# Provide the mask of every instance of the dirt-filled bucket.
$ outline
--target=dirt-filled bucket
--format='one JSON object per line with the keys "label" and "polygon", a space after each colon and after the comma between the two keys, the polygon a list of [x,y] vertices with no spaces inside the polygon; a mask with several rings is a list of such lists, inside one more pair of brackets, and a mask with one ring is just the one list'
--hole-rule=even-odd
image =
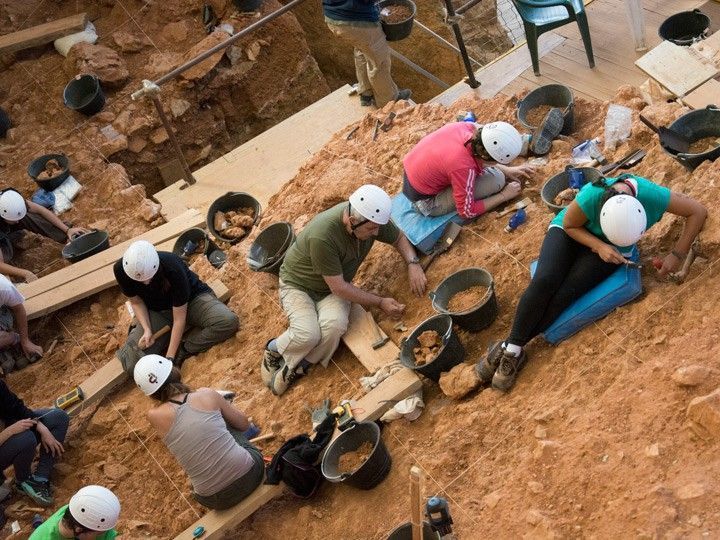
{"label": "dirt-filled bucket", "polygon": [[[387,540],[412,540],[412,524],[408,522],[395,528],[388,537]],[[423,522],[422,536],[422,540],[438,540],[440,537],[438,533],[434,531],[429,522]]]}
{"label": "dirt-filled bucket", "polygon": [[[416,327],[406,340],[402,342],[400,352],[400,360],[403,365],[415,371],[436,382],[439,381],[441,373],[448,371],[463,361],[465,356],[465,350],[453,329],[453,321],[449,314],[440,314],[429,318]],[[441,346],[433,359],[424,364],[420,365],[416,362],[415,351],[420,345],[418,338],[425,331],[436,331],[441,339]]]}
{"label": "dirt-filled bucket", "polygon": [[[550,211],[557,214],[566,207],[569,203],[558,204],[554,201],[560,193],[570,187],[569,179],[571,175],[567,169],[566,170],[553,176],[544,183],[541,190],[541,198]],[[596,168],[583,167],[575,169],[575,171],[581,171],[581,186],[589,182],[593,182],[604,176]]]}
{"label": "dirt-filled bucket", "polygon": [[71,263],[77,262],[96,254],[110,247],[109,236],[107,232],[102,230],[93,230],[91,232],[77,236],[62,248],[62,256]]}
{"label": "dirt-filled bucket", "polygon": [[176,255],[187,260],[193,255],[198,254],[208,254],[209,240],[207,232],[203,229],[195,227],[184,231],[177,239],[173,247],[172,252]]}
{"label": "dirt-filled bucket", "polygon": [[[214,201],[209,208],[206,219],[207,227],[212,234],[216,238],[222,241],[234,244],[242,240],[258,222],[261,212],[261,206],[258,200],[249,194],[242,192],[229,192]],[[228,236],[227,229],[221,231],[216,228],[215,223],[216,212],[221,212],[225,213],[238,210],[245,208],[252,208],[253,220],[252,224],[246,227],[245,234],[238,237]]]}
{"label": "dirt-filled bucket", "polygon": [[[690,150],[698,150],[694,153],[689,152],[674,154],[663,147],[664,151],[671,155],[687,168],[692,171],[705,160],[713,161],[720,157],[720,119],[720,108],[710,105],[705,108],[692,111],[685,114],[672,123],[669,128],[683,136],[690,142]],[[699,144],[706,140],[708,144]]]}
{"label": "dirt-filled bucket", "polygon": [[96,76],[87,74],[76,77],[67,84],[64,90],[63,95],[64,102],[67,107],[88,116],[94,115],[104,107],[105,99],[99,80]]}
{"label": "dirt-filled bucket", "polygon": [[285,254],[295,238],[292,226],[289,222],[279,222],[270,225],[260,232],[251,246],[246,260],[251,270],[276,274],[277,275],[284,259]]}
{"label": "dirt-filled bucket", "polygon": [[382,28],[386,36],[387,41],[398,41],[406,38],[410,35],[416,13],[416,4],[411,0],[381,0],[376,4],[380,12],[380,19]]}
{"label": "dirt-filled bucket", "polygon": [[[434,291],[429,294],[432,301],[432,307],[438,313],[450,315],[454,323],[471,332],[477,332],[491,325],[499,313],[492,275],[486,269],[475,267],[461,270],[454,273],[443,280]],[[462,309],[450,310],[449,306],[453,299],[460,301],[459,295],[473,294],[479,286],[486,290],[483,295],[477,294],[462,300],[469,303],[469,307]],[[476,298],[477,302],[473,302]]]}
{"label": "dirt-filled bucket", "polygon": [[568,135],[572,132],[574,121],[574,98],[571,90],[566,86],[559,84],[551,84],[542,86],[530,92],[522,99],[517,103],[517,117],[522,125],[531,130],[536,129],[543,118],[535,118],[536,114],[532,113],[533,110],[541,108],[549,110],[549,107],[562,109],[564,123],[561,134]]}
{"label": "dirt-filled bucket", "polygon": [[[322,474],[327,480],[337,483],[342,482],[360,489],[367,490],[374,488],[387,476],[391,467],[391,457],[381,438],[380,428],[373,422],[362,422],[353,425],[341,433],[327,448],[322,458],[321,465]],[[365,460],[353,470],[349,471],[341,470],[341,461],[343,455],[357,452],[366,448],[370,451]],[[364,456],[351,455],[359,459]]]}
{"label": "dirt-filled bucket", "polygon": [[694,9],[696,10],[680,12],[667,18],[659,27],[658,33],[661,38],[681,46],[688,46],[707,37],[711,22],[708,16],[698,9]]}
{"label": "dirt-filled bucket", "polygon": [[[46,191],[52,191],[61,185],[70,176],[69,161],[66,155],[62,154],[47,154],[34,159],[28,166],[27,173],[36,183],[39,187]],[[56,172],[51,176],[42,174],[47,170],[52,170]],[[48,165],[51,160],[54,160],[59,169]]]}

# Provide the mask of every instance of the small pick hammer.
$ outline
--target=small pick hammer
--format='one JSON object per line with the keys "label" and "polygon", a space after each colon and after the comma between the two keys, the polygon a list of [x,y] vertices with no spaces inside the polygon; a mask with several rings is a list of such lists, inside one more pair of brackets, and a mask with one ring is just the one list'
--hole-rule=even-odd
{"label": "small pick hammer", "polygon": [[383,334],[374,319],[371,313],[367,312],[368,319],[375,335],[375,341],[371,344],[374,351],[384,346],[389,340],[389,336]]}

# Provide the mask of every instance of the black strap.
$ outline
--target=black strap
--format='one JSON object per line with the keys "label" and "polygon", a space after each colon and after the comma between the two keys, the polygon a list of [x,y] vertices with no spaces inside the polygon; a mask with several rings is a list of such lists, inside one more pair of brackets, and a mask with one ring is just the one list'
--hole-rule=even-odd
{"label": "black strap", "polygon": [[185,394],[184,398],[183,398],[182,402],[176,401],[178,400],[168,399],[169,402],[179,405],[181,405],[185,404],[188,398],[189,394]]}

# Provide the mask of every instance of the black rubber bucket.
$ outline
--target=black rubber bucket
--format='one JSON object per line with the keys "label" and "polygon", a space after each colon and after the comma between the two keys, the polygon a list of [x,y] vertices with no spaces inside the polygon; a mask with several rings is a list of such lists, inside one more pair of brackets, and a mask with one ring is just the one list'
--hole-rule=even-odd
{"label": "black rubber bucket", "polygon": [[[542,187],[540,194],[543,201],[550,211],[557,215],[565,206],[555,204],[554,199],[559,193],[569,187],[569,176],[567,170],[555,175],[548,179]],[[593,182],[599,179],[603,176],[598,169],[587,167],[583,167],[579,170],[583,171],[583,185],[589,182]]]}
{"label": "black rubber bucket", "polygon": [[[61,185],[70,175],[69,166],[69,161],[66,155],[62,154],[47,154],[34,159],[28,166],[27,173],[36,183],[41,188],[46,191],[52,191]],[[61,172],[47,179],[38,179],[38,177],[45,169],[47,163],[53,159],[57,161],[58,165],[62,168]]]}
{"label": "black rubber bucket", "polygon": [[262,0],[232,0],[237,9],[241,12],[249,12],[256,11],[262,4]]}
{"label": "black rubber bucket", "polygon": [[99,80],[95,75],[85,75],[78,76],[69,82],[66,86],[63,93],[63,99],[66,106],[83,114],[89,116],[93,115],[100,111],[104,107],[105,99]]}
{"label": "black rubber bucket", "polygon": [[[704,109],[700,109],[689,112],[679,118],[668,127],[684,136],[692,143],[698,140],[709,137],[720,137],[720,108],[710,105]],[[692,171],[705,160],[712,161],[720,157],[720,145],[719,145],[705,152],[697,154],[684,153],[674,154],[663,147],[664,151],[672,156],[688,169]]]}
{"label": "black rubber bucket", "polygon": [[291,224],[287,222],[279,222],[270,225],[260,232],[251,246],[248,255],[246,259],[251,270],[270,273],[277,275],[284,259],[285,253],[292,243],[295,237]]}
{"label": "black rubber bucket", "polygon": [[[450,315],[454,323],[471,332],[477,332],[491,325],[497,317],[498,311],[497,299],[495,295],[493,277],[486,269],[475,267],[461,270],[454,273],[443,280],[434,291],[429,293],[433,309],[438,313]],[[487,292],[480,302],[471,308],[461,312],[452,312],[447,309],[450,300],[453,296],[474,286],[484,286],[488,288]]]}
{"label": "black rubber bucket", "polygon": [[[199,253],[207,254],[209,252],[210,244],[207,232],[203,229],[195,227],[187,230],[178,237],[173,247],[172,252],[176,255],[188,260],[190,256]],[[187,246],[189,249],[188,242],[195,243],[199,249],[201,243],[202,245],[202,251],[197,251],[197,249],[186,255],[184,255]]]}
{"label": "black rubber bucket", "polygon": [[708,16],[698,9],[691,11],[680,12],[667,18],[659,27],[658,33],[661,38],[681,46],[688,46],[707,37],[711,22]]}
{"label": "black rubber bucket", "polygon": [[5,138],[8,130],[11,126],[11,122],[9,117],[7,113],[0,107],[0,138]]}
{"label": "black rubber bucket", "polygon": [[381,13],[383,8],[395,5],[408,7],[411,11],[411,16],[406,20],[396,23],[386,23],[381,14],[380,19],[382,28],[386,36],[386,41],[398,41],[407,38],[411,33],[417,9],[415,3],[411,0],[381,0],[376,4]]}
{"label": "black rubber bucket", "polygon": [[207,227],[214,237],[222,241],[232,244],[237,243],[248,235],[238,238],[233,238],[225,237],[214,228],[214,216],[217,211],[226,212],[232,210],[249,207],[253,208],[255,213],[253,227],[257,224],[261,213],[261,206],[258,200],[247,193],[241,192],[229,192],[214,201],[208,211],[206,218]]}
{"label": "black rubber bucket", "polygon": [[72,263],[77,262],[96,254],[110,247],[109,236],[107,232],[102,230],[94,230],[90,232],[76,237],[63,247],[62,254],[64,258]]}
{"label": "black rubber bucket", "polygon": [[[381,438],[380,428],[373,422],[362,422],[353,425],[345,430],[335,439],[328,446],[322,458],[321,465],[321,470],[324,477],[331,482],[337,483],[342,482],[360,489],[367,490],[374,488],[387,476],[391,467],[391,457]],[[345,472],[338,470],[340,455],[357,450],[362,444],[369,441],[375,446],[369,457],[359,468],[352,472]]]}
{"label": "black rubber bucket", "polygon": [[[408,522],[395,528],[388,537],[387,540],[412,540],[412,524]],[[422,540],[439,540],[440,538],[439,534],[433,530],[430,523],[423,521]]]}
{"label": "black rubber bucket", "polygon": [[[440,314],[429,318],[416,327],[406,340],[402,341],[400,352],[400,360],[403,365],[417,372],[438,383],[442,372],[446,372],[462,362],[465,356],[465,350],[453,329],[453,320],[448,314]],[[434,360],[424,365],[416,365],[413,349],[418,346],[418,336],[426,330],[435,330],[440,336],[443,344]]]}
{"label": "black rubber bucket", "polygon": [[530,111],[535,108],[546,105],[562,109],[564,122],[561,134],[568,135],[572,132],[574,123],[574,98],[571,90],[566,86],[559,84],[552,84],[542,86],[530,92],[522,99],[517,103],[517,117],[520,123],[531,131],[539,126],[531,124],[527,121],[527,117]]}

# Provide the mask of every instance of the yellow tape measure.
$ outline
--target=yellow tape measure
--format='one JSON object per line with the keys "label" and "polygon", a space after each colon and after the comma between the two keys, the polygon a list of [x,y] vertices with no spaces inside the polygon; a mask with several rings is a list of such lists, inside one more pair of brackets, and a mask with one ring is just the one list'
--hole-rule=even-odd
{"label": "yellow tape measure", "polygon": [[84,395],[82,389],[78,386],[66,394],[57,398],[55,401],[55,407],[61,409],[67,409],[78,403],[84,399]]}

